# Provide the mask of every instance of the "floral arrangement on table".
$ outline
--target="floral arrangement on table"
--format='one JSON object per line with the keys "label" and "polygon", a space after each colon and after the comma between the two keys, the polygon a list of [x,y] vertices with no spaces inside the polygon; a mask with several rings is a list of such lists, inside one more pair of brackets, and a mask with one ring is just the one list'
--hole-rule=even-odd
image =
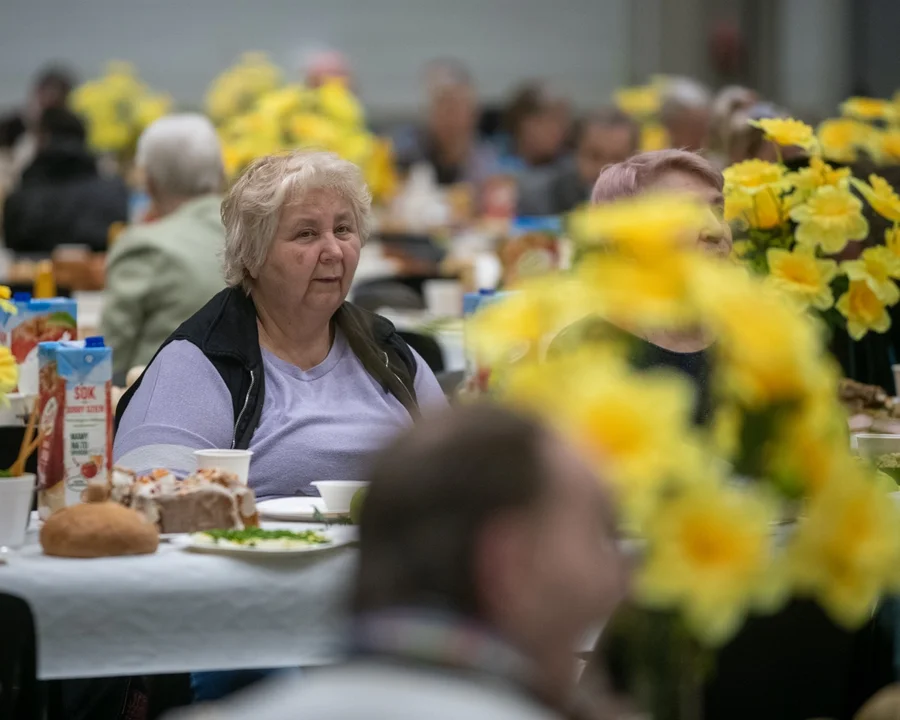
{"label": "floral arrangement on table", "polygon": [[900,165],[900,89],[891,100],[866,97],[851,97],[841,104],[841,117],[826,120],[819,125],[817,133],[824,159],[837,163],[847,164],[856,162],[862,154],[868,155],[877,165]]}
{"label": "floral arrangement on table", "polygon": [[[39,442],[39,433],[37,429],[37,402],[31,412],[16,460],[8,470],[0,470],[0,477],[20,477],[24,472],[26,461],[36,449]],[[0,407],[9,407],[8,395],[17,387],[19,376],[17,362],[10,348],[0,344]],[[18,310],[10,300],[12,295],[9,287],[0,285],[0,310],[10,314],[17,314]]]}
{"label": "floral arrangement on table", "polygon": [[664,149],[670,147],[668,133],[660,121],[660,115],[662,103],[662,94],[665,78],[656,78],[646,85],[636,86],[619,89],[614,94],[614,103],[619,109],[637,122],[641,130],[640,147],[642,152]]}
{"label": "floral arrangement on table", "polygon": [[[801,147],[809,156],[809,166],[791,173],[783,162],[772,163],[755,159],[735,164],[725,170],[725,219],[736,222],[740,236],[735,245],[735,254],[749,267],[836,326],[845,326],[851,337],[858,341],[870,331],[885,333],[891,325],[887,308],[900,301],[900,290],[896,281],[900,276],[900,197],[885,179],[873,173],[866,182],[852,177],[850,168],[836,168],[823,159],[827,147],[834,147],[827,131],[820,128],[818,136],[809,125],[794,119],[770,119],[754,122],[771,141],[782,147]],[[850,244],[866,240],[870,234],[869,224],[863,214],[863,202],[852,190],[856,190],[869,206],[892,224],[884,233],[883,243],[863,249],[855,258],[841,261],[835,257],[849,249]]]}
{"label": "floral arrangement on table", "polygon": [[171,99],[166,95],[153,92],[146,84],[142,82],[131,65],[123,62],[111,62],[104,76],[86,82],[74,90],[70,98],[71,108],[86,120],[89,145],[97,152],[114,154],[127,160],[133,153],[137,140],[144,128],[171,110]]}
{"label": "floral arrangement on table", "polygon": [[[706,648],[716,648],[734,635],[749,612],[774,612],[790,595],[814,598],[841,626],[856,627],[868,620],[883,591],[900,587],[900,512],[886,494],[897,486],[850,454],[845,415],[837,400],[837,370],[824,350],[821,324],[785,296],[741,266],[708,257],[681,242],[715,220],[711,210],[682,198],[641,197],[582,211],[570,219],[570,235],[586,252],[575,269],[528,281],[474,314],[467,331],[474,355],[491,370],[490,393],[501,402],[542,417],[580,446],[614,490],[625,534],[639,539],[641,548],[634,592],[641,607],[671,613],[687,635]],[[693,390],[684,376],[662,369],[637,370],[632,362],[641,335],[681,328],[700,329],[712,339],[712,417],[706,427],[693,424]],[[787,518],[798,519],[788,532],[778,525]]]}
{"label": "floral arrangement on table", "polygon": [[376,200],[387,200],[394,194],[397,184],[390,141],[373,135],[366,127],[364,111],[358,100],[340,79],[331,79],[316,89],[297,84],[282,84],[280,71],[260,54],[250,54],[215,80],[207,95],[207,112],[218,125],[223,144],[227,174],[234,176],[256,157],[302,147],[330,150],[360,166]]}

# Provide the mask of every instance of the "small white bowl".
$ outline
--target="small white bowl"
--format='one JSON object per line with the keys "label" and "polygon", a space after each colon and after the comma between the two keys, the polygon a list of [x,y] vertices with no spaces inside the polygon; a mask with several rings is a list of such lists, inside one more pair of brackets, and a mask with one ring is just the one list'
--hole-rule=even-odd
{"label": "small white bowl", "polygon": [[349,513],[352,497],[359,489],[367,487],[369,483],[364,481],[316,481],[311,483],[319,491],[328,513]]}

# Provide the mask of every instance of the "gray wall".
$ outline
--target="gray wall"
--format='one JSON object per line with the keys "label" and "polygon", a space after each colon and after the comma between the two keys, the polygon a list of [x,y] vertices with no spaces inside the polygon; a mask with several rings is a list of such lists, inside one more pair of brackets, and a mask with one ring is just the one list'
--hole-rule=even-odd
{"label": "gray wall", "polygon": [[439,56],[458,56],[470,65],[486,98],[502,99],[515,83],[530,76],[550,77],[583,106],[604,102],[615,87],[626,82],[628,59],[628,0],[303,0],[0,0],[0,107],[19,103],[35,70],[51,58],[66,61],[85,76],[98,73],[109,59],[131,60],[150,84],[175,96],[179,101],[197,103],[212,78],[245,50],[264,50],[285,69],[298,70],[309,50],[324,46],[345,50],[352,58],[364,98],[372,113],[414,110],[419,98],[419,71],[424,61]]}

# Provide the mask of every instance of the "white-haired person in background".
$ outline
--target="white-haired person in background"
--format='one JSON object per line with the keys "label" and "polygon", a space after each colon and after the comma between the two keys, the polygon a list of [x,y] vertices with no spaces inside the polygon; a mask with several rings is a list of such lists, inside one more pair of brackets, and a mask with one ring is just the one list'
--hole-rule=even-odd
{"label": "white-haired person in background", "polygon": [[696,80],[685,77],[671,77],[666,80],[662,93],[661,121],[669,135],[670,147],[698,152],[708,148],[713,98],[708,88]]}
{"label": "white-haired person in background", "polygon": [[178,114],[161,118],[149,126],[139,138],[135,162],[143,174],[152,205],[154,221],[130,227],[119,236],[109,255],[102,329],[108,345],[112,347],[115,373],[122,377],[131,367],[146,365],[171,333],[225,286],[220,262],[226,234],[219,214],[225,182],[221,147],[215,130],[207,118],[196,114]]}
{"label": "white-haired person in background", "polygon": [[371,195],[357,166],[331,153],[298,151],[254,160],[232,187],[221,207],[225,231],[225,280],[229,285],[172,334],[145,372],[120,401],[114,455],[117,463],[143,473],[159,466],[181,473],[195,469],[194,450],[228,448],[253,450],[248,481],[259,499],[318,494],[311,482],[324,479],[355,480],[364,472],[369,454],[418,416],[421,407],[447,404],[433,372],[406,344],[387,320],[345,302],[371,225]]}

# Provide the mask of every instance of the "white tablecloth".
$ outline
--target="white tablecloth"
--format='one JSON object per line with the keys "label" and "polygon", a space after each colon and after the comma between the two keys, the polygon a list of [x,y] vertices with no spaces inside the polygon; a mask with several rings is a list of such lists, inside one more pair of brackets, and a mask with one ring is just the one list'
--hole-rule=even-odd
{"label": "white tablecloth", "polygon": [[156,554],[148,556],[78,560],[43,556],[34,531],[30,531],[28,543],[0,567],[0,591],[18,595],[29,601],[36,620],[38,640],[38,675],[42,679],[113,676],[243,668],[320,665],[336,660],[344,631],[343,614],[357,555],[352,545],[293,557],[240,559],[236,557],[188,552],[163,542]]}

